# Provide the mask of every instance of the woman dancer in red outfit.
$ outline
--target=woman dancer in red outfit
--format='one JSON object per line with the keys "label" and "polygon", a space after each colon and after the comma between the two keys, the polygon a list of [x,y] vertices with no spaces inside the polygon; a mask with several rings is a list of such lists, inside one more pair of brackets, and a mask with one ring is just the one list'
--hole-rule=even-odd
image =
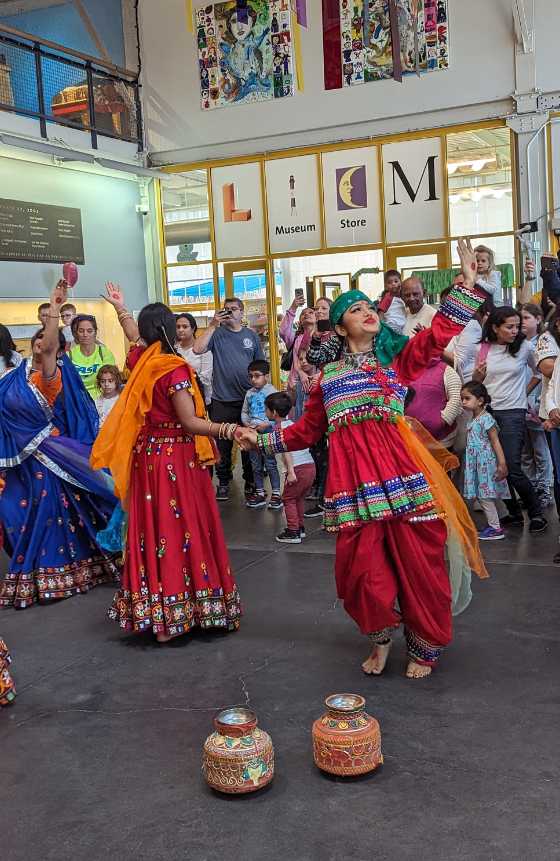
{"label": "woman dancer in red outfit", "polygon": [[215,450],[208,437],[233,436],[236,425],[220,425],[208,422],[196,378],[186,361],[175,353],[175,315],[160,302],[145,307],[138,317],[138,334],[132,316],[125,310],[121,290],[108,284],[108,300],[116,308],[125,333],[132,341],[137,333],[143,341],[130,350],[127,362],[132,373],[124,390],[107,419],[93,448],[92,463],[110,468],[115,482],[115,490],[128,512],[128,530],[122,587],[116,594],[109,615],[125,629],[137,632],[151,628],[160,643],[190,630],[194,626],[237,630],[241,611],[238,592],[230,566],[208,467],[214,462]]}
{"label": "woman dancer in red outfit", "polygon": [[[341,359],[325,365],[318,385],[311,392],[303,417],[290,427],[259,435],[247,428],[237,430],[236,439],[246,447],[257,446],[267,454],[307,448],[327,432],[329,436],[329,468],[324,500],[326,529],[338,532],[335,567],[338,594],[346,610],[374,641],[374,649],[362,667],[367,674],[381,674],[390,650],[392,631],[404,621],[409,659],[406,674],[412,679],[428,675],[452,636],[452,590],[444,550],[459,546],[473,568],[486,575],[478,550],[476,533],[462,502],[444,473],[408,427],[403,416],[406,388],[463,328],[486,296],[475,287],[476,260],[469,243],[458,241],[465,283],[451,292],[428,328],[411,340],[393,334],[381,322],[369,298],[358,290],[341,294],[331,307],[331,323],[344,342]],[[467,584],[463,584],[461,603],[463,610],[471,596]],[[469,575],[468,565],[458,566]],[[468,547],[471,535],[475,547]]]}

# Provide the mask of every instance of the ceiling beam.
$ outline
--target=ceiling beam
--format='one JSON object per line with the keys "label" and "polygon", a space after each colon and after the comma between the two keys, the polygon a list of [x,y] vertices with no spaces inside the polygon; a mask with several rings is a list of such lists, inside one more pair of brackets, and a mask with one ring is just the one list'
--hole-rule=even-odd
{"label": "ceiling beam", "polygon": [[57,6],[65,5],[68,0],[0,0],[0,17],[9,16]]}

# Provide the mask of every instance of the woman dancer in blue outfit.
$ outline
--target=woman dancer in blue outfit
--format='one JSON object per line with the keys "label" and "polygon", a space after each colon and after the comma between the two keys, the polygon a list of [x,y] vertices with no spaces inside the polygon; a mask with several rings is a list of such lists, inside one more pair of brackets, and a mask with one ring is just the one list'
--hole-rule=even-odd
{"label": "woman dancer in blue outfit", "polygon": [[67,284],[61,280],[53,291],[45,327],[32,338],[32,357],[0,378],[0,521],[4,534],[4,547],[11,558],[8,572],[0,576],[0,607],[25,608],[36,602],[44,603],[86,591],[99,583],[112,578],[117,573],[117,558],[100,550],[95,534],[105,527],[115,507],[111,478],[102,472],[94,472],[89,465],[90,448],[97,431],[97,416],[95,407],[70,363],[64,357],[57,361],[58,353],[64,354],[64,343],[59,334],[60,308],[66,298]]}

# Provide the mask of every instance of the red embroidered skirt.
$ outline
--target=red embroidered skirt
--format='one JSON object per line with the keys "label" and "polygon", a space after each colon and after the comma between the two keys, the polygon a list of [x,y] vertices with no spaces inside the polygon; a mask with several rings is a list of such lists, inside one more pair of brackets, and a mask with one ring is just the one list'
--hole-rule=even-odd
{"label": "red embroidered skirt", "polygon": [[231,571],[221,523],[208,470],[197,465],[194,440],[180,428],[147,426],[140,433],[133,453],[130,489],[129,519],[122,587],[116,594],[108,615],[125,629],[139,631],[151,628],[154,632],[177,636],[197,625],[204,628],[238,629],[241,612],[238,590]]}

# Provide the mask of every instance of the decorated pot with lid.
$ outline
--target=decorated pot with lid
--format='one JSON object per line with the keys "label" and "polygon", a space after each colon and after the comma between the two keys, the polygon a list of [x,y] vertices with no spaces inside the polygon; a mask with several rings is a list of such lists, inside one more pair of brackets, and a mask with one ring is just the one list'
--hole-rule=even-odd
{"label": "decorated pot with lid", "polygon": [[381,750],[381,736],[379,724],[376,719],[368,715],[365,710],[365,699],[358,694],[331,694],[325,701],[327,711],[323,716],[314,722],[312,731],[314,758],[315,763],[322,771],[341,776],[357,776],[374,770],[384,762]]}
{"label": "decorated pot with lid", "polygon": [[206,739],[203,750],[202,770],[206,780],[213,789],[226,793],[237,794],[254,792],[269,784],[274,775],[274,751],[272,741],[269,735],[257,726],[257,716],[253,711],[245,707],[237,706],[222,710],[214,719],[215,731]]}

